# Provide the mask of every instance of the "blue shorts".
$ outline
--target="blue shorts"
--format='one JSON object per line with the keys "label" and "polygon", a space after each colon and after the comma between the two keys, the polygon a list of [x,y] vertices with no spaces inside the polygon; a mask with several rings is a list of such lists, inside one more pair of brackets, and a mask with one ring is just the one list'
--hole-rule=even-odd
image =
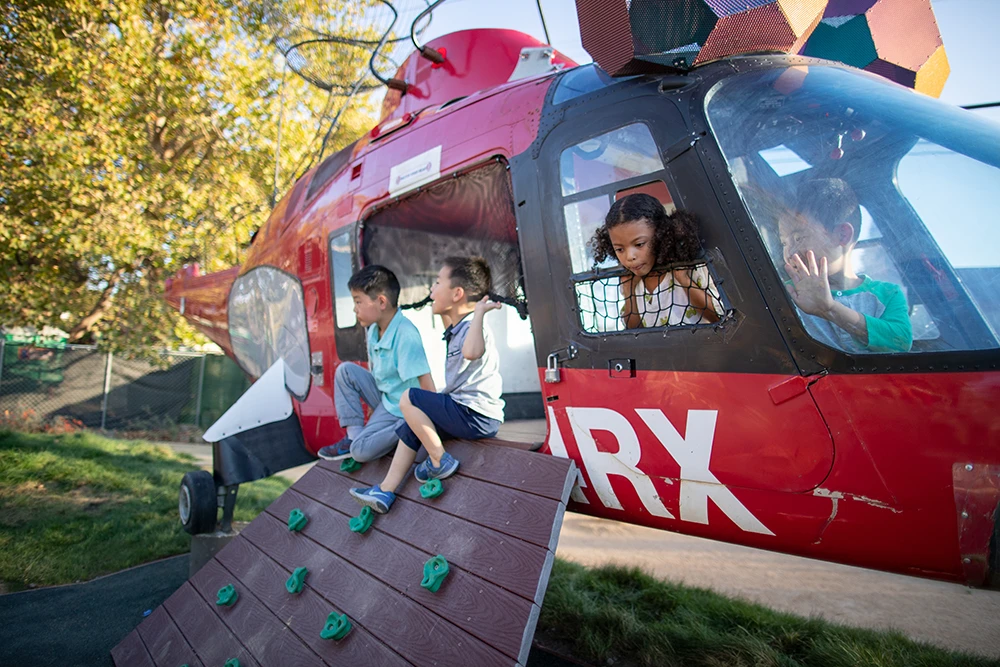
{"label": "blue shorts", "polygon": [[[472,440],[495,436],[501,424],[499,420],[490,418],[456,402],[448,395],[411,387],[409,394],[410,403],[425,413],[434,425],[439,436],[444,440],[457,438]],[[396,429],[396,433],[403,442],[417,452],[423,444],[405,422]]]}

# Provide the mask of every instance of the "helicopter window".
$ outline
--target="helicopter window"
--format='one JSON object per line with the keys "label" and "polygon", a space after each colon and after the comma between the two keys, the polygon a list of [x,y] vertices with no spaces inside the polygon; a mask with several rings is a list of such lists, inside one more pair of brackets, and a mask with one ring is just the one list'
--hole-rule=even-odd
{"label": "helicopter window", "polygon": [[705,288],[716,317],[691,308],[690,291],[676,283],[670,270],[657,271],[665,277],[648,290],[643,284],[641,297],[627,304],[621,285],[623,278],[630,275],[612,256],[597,265],[590,242],[595,231],[602,225],[613,200],[639,192],[655,196],[669,213],[675,209],[672,196],[662,179],[620,189],[621,183],[611,183],[602,188],[606,192],[597,196],[564,204],[563,208],[580,323],[583,332],[594,334],[622,331],[628,328],[659,328],[712,323],[724,314],[722,296],[706,262],[672,266],[682,280],[685,274],[681,270],[687,271],[693,283]]}
{"label": "helicopter window", "polygon": [[559,80],[552,101],[552,105],[558,105],[586,94],[625,80],[637,77],[627,77],[613,78],[596,65],[589,64],[573,68],[566,72]]}
{"label": "helicopter window", "polygon": [[[834,67],[776,68],[731,76],[715,86],[706,97],[706,113],[733,178],[807,332],[820,343],[854,354],[990,349],[1000,347],[1000,229],[995,223],[996,192],[1000,189],[1000,132],[988,121],[868,75]],[[826,255],[829,279],[813,278],[807,251],[818,258]]]}
{"label": "helicopter window", "polygon": [[305,398],[309,388],[309,347],[302,287],[296,278],[275,268],[264,266],[252,270],[237,279],[231,288],[228,311],[228,327],[234,354],[241,367],[251,376],[260,377],[279,357],[286,363],[285,383],[289,391],[301,400]]}
{"label": "helicopter window", "polygon": [[647,126],[641,123],[635,123],[587,140],[564,150],[560,157],[560,171],[563,197],[586,191],[606,184],[652,173],[664,168],[655,142]]}
{"label": "helicopter window", "polygon": [[326,158],[321,164],[317,170],[309,186],[306,199],[310,200],[328,183],[343,171],[346,166],[350,161],[357,142],[354,142]]}
{"label": "helicopter window", "polygon": [[347,284],[354,272],[352,241],[353,229],[330,238],[330,260],[334,298],[334,310],[336,326],[342,329],[354,327],[357,323],[352,296]]}

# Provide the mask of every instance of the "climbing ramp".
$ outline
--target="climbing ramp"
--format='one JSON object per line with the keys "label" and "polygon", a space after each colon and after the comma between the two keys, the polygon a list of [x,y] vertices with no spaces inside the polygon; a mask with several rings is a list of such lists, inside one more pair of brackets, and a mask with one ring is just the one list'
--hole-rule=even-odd
{"label": "climbing ramp", "polygon": [[350,465],[320,461],[146,619],[111,652],[117,666],[293,667],[300,665],[525,665],[551,568],[561,524],[576,473],[572,461],[531,452],[510,443],[452,441],[447,448],[462,462],[457,474],[443,481],[439,496],[409,476],[389,514],[375,516],[367,530],[361,509],[348,494],[349,488],[379,483],[388,468],[388,457],[350,472]]}

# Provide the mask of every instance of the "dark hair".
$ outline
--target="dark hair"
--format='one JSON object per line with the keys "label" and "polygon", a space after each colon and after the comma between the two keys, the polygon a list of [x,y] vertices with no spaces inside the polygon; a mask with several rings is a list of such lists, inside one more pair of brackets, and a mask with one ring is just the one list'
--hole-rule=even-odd
{"label": "dark hair", "polygon": [[352,276],[348,282],[348,290],[364,292],[370,299],[375,299],[380,295],[384,295],[393,309],[397,306],[400,289],[400,285],[394,273],[382,265],[370,265],[363,268]]}
{"label": "dark hair", "polygon": [[595,264],[599,264],[610,257],[616,257],[609,233],[610,229],[622,224],[645,219],[653,228],[653,248],[656,264],[661,265],[679,262],[694,261],[702,255],[697,217],[690,212],[680,209],[669,215],[660,201],[649,194],[637,193],[622,198],[614,203],[607,214],[604,225],[597,229],[590,242],[594,254]]}
{"label": "dark hair", "polygon": [[846,222],[854,227],[853,241],[856,242],[859,237],[861,224],[861,212],[857,198],[851,187],[840,178],[825,178],[805,181],[798,186],[793,207],[796,211],[815,221],[831,232],[839,225]]}
{"label": "dark hair", "polygon": [[487,263],[483,257],[477,256],[469,257],[453,256],[446,258],[442,263],[450,269],[451,288],[462,287],[465,291],[468,303],[478,301],[488,294],[491,288],[491,272]]}

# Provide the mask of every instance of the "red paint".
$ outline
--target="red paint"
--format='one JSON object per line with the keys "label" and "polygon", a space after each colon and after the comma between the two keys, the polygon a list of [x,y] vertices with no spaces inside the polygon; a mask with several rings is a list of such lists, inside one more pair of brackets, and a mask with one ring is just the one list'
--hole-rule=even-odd
{"label": "red paint", "polygon": [[[404,61],[394,78],[405,80],[409,87],[404,95],[387,95],[383,104],[382,119],[397,118],[408,112],[414,113],[428,107],[442,104],[505,84],[516,66],[523,48],[537,48],[545,45],[531,36],[511,30],[477,29],[456,32],[437,38],[425,45],[447,57],[444,63],[436,64],[415,51]],[[555,50],[552,63],[572,68],[577,63]]]}
{"label": "red paint", "polygon": [[[622,391],[622,380],[608,381],[602,372],[562,368],[563,382],[542,388],[559,399],[550,403],[568,453],[583,470],[588,505],[575,504],[573,510],[618,520],[855,565],[982,585],[987,545],[993,529],[991,514],[1000,502],[1000,466],[996,465],[1000,428],[994,408],[1000,401],[1000,372],[833,376],[818,378],[792,412],[782,412],[765,397],[774,378],[748,375],[681,373],[638,373],[635,391]],[[650,476],[667,509],[676,516],[680,469],[634,411],[640,407],[658,407],[683,435],[686,410],[716,409],[718,417],[710,469],[775,536],[746,533],[709,503],[709,525],[659,518],[647,512],[628,483],[615,487],[623,510],[602,507],[579,451],[566,407],[610,406],[627,418],[637,434],[643,454],[638,467]],[[804,428],[810,394],[832,436],[833,445]],[[597,433],[598,447],[604,451],[617,452],[614,437]],[[831,462],[826,475],[819,471]]]}

